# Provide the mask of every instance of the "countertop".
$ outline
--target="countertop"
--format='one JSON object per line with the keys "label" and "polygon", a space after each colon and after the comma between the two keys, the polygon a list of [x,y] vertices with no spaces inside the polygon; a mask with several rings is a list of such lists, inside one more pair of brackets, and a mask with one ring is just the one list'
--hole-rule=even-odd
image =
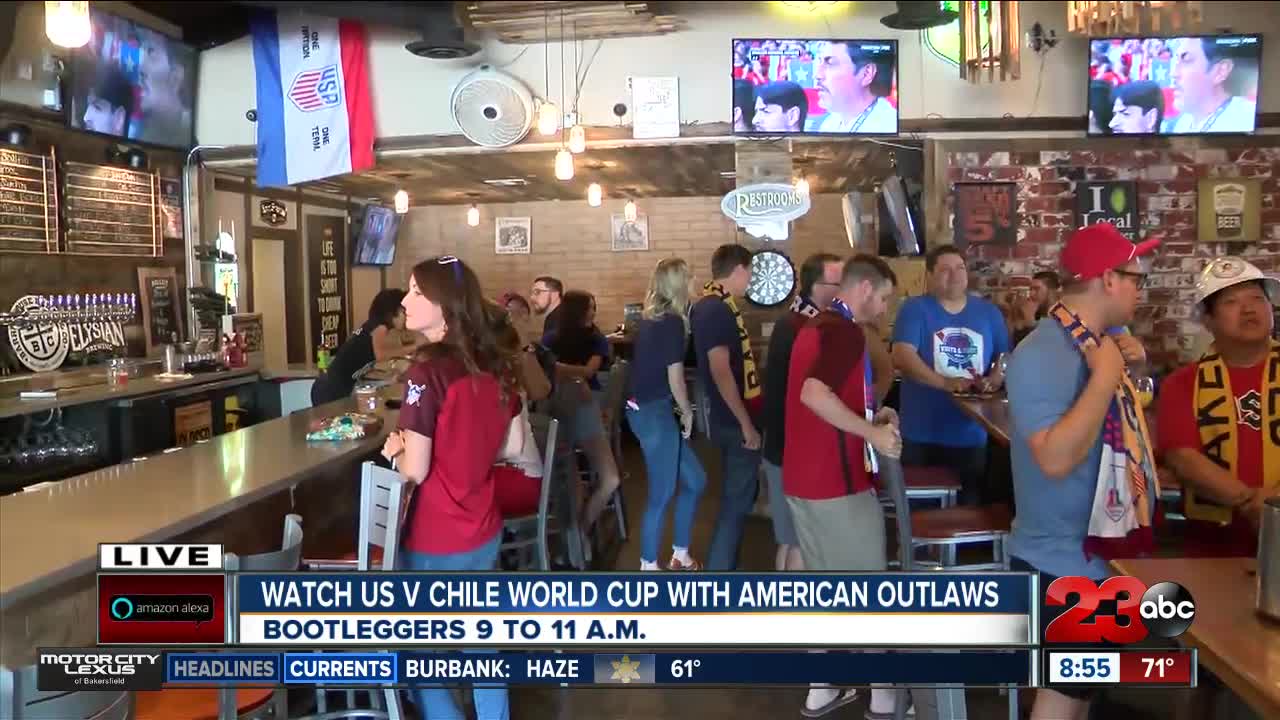
{"label": "countertop", "polygon": [[130,378],[128,382],[117,387],[106,384],[106,368],[96,368],[88,372],[76,371],[75,380],[85,384],[71,387],[61,383],[34,383],[30,389],[42,387],[59,387],[58,396],[53,398],[23,399],[17,396],[20,390],[15,387],[11,395],[0,397],[0,419],[46,411],[52,409],[106,401],[125,400],[200,385],[216,383],[259,374],[261,370],[255,366],[222,371],[196,374],[186,379],[160,379],[154,375]]}
{"label": "countertop", "polygon": [[8,607],[63,581],[94,572],[100,542],[156,542],[175,537],[295,484],[320,466],[376,450],[383,443],[386,428],[393,427],[399,412],[383,408],[384,431],[358,441],[309,442],[304,438],[312,420],[355,410],[353,400],[345,399],[219,436],[194,446],[66,479],[45,489],[0,497],[0,608]]}

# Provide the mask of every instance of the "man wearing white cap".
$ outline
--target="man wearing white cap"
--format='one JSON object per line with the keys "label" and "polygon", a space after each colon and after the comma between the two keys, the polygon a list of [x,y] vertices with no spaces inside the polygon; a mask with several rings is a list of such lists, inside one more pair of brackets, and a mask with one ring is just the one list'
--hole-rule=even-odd
{"label": "man wearing white cap", "polygon": [[1162,385],[1158,407],[1158,443],[1166,466],[1174,471],[1186,490],[1187,554],[1204,556],[1253,556],[1256,552],[1257,528],[1265,499],[1280,494],[1280,345],[1272,337],[1274,322],[1272,305],[1280,300],[1280,281],[1266,276],[1255,266],[1235,256],[1214,259],[1202,272],[1196,284],[1196,316],[1213,335],[1213,344],[1205,356],[1170,375]]}

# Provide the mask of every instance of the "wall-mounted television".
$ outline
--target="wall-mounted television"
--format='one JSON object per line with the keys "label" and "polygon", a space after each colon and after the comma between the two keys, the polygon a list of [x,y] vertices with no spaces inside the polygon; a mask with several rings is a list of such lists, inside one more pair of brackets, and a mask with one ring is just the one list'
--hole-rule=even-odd
{"label": "wall-mounted television", "polygon": [[1202,35],[1177,37],[1123,37],[1090,39],[1090,58],[1088,104],[1090,135],[1188,135],[1253,133],[1255,129],[1260,82],[1262,43],[1259,35]]}
{"label": "wall-mounted television", "polygon": [[194,48],[161,33],[137,24],[133,21],[91,8],[92,35],[89,44],[71,53],[69,119],[72,127],[138,142],[185,149],[194,145],[194,103],[198,54]]}
{"label": "wall-mounted television", "polygon": [[731,114],[735,134],[773,136],[807,134],[842,135],[893,135],[898,133],[897,40],[873,40],[762,38],[732,40],[732,64],[733,104]]}
{"label": "wall-mounted television", "polygon": [[359,224],[354,235],[353,244],[355,249],[354,264],[359,265],[389,266],[394,263],[398,230],[400,225],[402,216],[396,213],[394,209],[379,205],[371,204],[366,206]]}

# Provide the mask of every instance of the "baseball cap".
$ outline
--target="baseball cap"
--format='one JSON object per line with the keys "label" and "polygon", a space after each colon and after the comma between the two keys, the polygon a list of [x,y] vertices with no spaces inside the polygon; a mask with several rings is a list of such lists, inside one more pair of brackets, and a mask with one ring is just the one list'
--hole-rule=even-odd
{"label": "baseball cap", "polygon": [[1160,244],[1160,239],[1150,239],[1135,243],[1126,238],[1111,223],[1097,223],[1079,229],[1072,233],[1061,253],[1061,264],[1064,271],[1075,280],[1088,280],[1101,277],[1105,272],[1120,268],[1136,258],[1148,254]]}
{"label": "baseball cap", "polygon": [[1269,300],[1274,304],[1280,303],[1280,280],[1266,275],[1256,266],[1238,257],[1224,256],[1211,260],[1198,276],[1195,287],[1196,293],[1195,315],[1198,319],[1203,313],[1205,299],[1226,288],[1246,282],[1260,281]]}

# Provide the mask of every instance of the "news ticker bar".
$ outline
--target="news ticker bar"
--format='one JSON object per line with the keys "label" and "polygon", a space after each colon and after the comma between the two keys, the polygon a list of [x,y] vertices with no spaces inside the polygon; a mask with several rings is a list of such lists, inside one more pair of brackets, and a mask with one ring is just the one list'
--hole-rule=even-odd
{"label": "news ticker bar", "polygon": [[279,652],[195,652],[105,648],[41,649],[37,677],[39,690],[154,690],[167,686],[325,685],[398,686],[478,684],[602,686],[681,686],[804,685],[818,681],[839,685],[897,684],[908,685],[1027,686],[1035,684],[1036,651],[1020,650],[805,652],[569,653],[495,651]]}
{"label": "news ticker bar", "polygon": [[1006,647],[1028,647],[1038,643],[1036,576],[1024,573],[770,574],[730,573],[665,574],[621,573],[541,574],[462,573],[111,573],[98,575],[99,645],[224,645],[326,648],[336,646],[628,648],[735,646],[756,647]]}

